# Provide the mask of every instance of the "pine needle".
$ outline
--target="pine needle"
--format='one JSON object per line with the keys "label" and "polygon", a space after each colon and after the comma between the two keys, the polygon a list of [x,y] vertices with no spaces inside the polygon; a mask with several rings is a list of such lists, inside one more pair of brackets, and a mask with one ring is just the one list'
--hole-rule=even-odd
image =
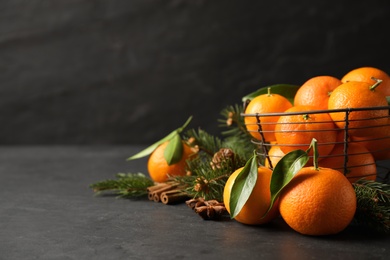
{"label": "pine needle", "polygon": [[112,193],[118,195],[119,197],[132,198],[144,196],[148,195],[147,188],[155,184],[154,182],[143,174],[141,173],[119,173],[116,175],[117,179],[110,179],[94,183],[88,187],[92,188],[97,195],[101,195],[103,193]]}
{"label": "pine needle", "polygon": [[214,199],[222,202],[223,196],[223,192],[224,186],[228,178],[233,170],[231,166],[227,163],[223,164],[220,168],[215,168],[213,169],[210,163],[211,161],[211,157],[204,153],[200,153],[197,158],[188,162],[188,168],[192,175],[182,178],[179,177],[179,181],[184,182],[188,188],[187,187],[186,191],[189,195],[195,198],[202,198],[206,200]]}
{"label": "pine needle", "polygon": [[212,155],[218,151],[222,146],[222,140],[218,137],[214,136],[199,128],[198,130],[192,129],[188,129],[190,130],[186,131],[185,135],[187,138],[191,138],[191,137],[195,139],[195,143],[194,144],[198,146],[200,150],[204,151],[210,155]]}
{"label": "pine needle", "polygon": [[360,180],[353,184],[356,193],[357,199],[357,210],[355,214],[354,222],[360,225],[366,226],[375,230],[382,233],[390,233],[390,185],[382,183],[372,181],[364,180]]}
{"label": "pine needle", "polygon": [[235,105],[229,106],[224,109],[220,113],[223,117],[222,119],[218,119],[219,127],[227,129],[221,132],[224,137],[223,142],[223,146],[231,149],[242,158],[248,160],[253,154],[253,150],[259,148],[252,141],[252,137],[248,132],[244,123],[244,119],[241,115],[243,112],[243,106]]}

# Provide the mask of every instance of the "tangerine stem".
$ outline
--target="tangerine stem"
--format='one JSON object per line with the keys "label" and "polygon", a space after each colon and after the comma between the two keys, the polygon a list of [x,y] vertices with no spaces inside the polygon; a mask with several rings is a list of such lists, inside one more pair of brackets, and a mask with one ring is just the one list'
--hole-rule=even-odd
{"label": "tangerine stem", "polygon": [[319,171],[318,162],[319,155],[317,147],[318,147],[317,144],[317,140],[314,138],[313,137],[310,145],[306,152],[307,153],[309,153],[312,148],[313,150],[313,165],[315,169],[315,170]]}
{"label": "tangerine stem", "polygon": [[317,147],[317,140],[313,138],[312,142],[313,144],[313,165],[314,167],[318,172],[319,168],[318,163],[318,159],[319,155]]}
{"label": "tangerine stem", "polygon": [[370,87],[369,89],[372,91],[381,84],[383,80],[373,77],[370,78],[375,81],[377,82],[371,86]]}
{"label": "tangerine stem", "polygon": [[267,95],[269,96],[273,95],[271,93],[271,87],[268,87],[267,90]]}

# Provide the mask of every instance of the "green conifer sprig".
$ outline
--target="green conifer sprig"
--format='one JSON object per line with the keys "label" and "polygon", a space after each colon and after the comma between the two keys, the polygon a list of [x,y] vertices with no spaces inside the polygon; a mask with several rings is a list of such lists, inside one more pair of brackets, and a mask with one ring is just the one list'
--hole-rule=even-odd
{"label": "green conifer sprig", "polygon": [[224,137],[223,142],[223,146],[231,149],[242,158],[249,160],[253,154],[253,150],[258,149],[257,145],[252,142],[252,137],[247,130],[244,122],[244,118],[240,115],[243,113],[243,106],[235,104],[227,107],[221,111],[222,118],[218,119],[219,127],[226,130],[221,132],[222,136]]}
{"label": "green conifer sprig", "polygon": [[191,176],[181,176],[174,178],[179,182],[187,186],[186,192],[191,196],[195,198],[203,198],[207,200],[211,199],[222,200],[223,190],[226,181],[232,172],[236,170],[236,169],[245,165],[246,159],[243,158],[232,149],[233,153],[233,157],[229,158],[219,158],[222,160],[216,164],[212,162],[214,157],[219,152],[221,148],[230,148],[219,138],[210,134],[203,130],[199,129],[197,131],[193,129],[186,132],[187,138],[195,138],[194,142],[199,148],[198,156],[187,162],[189,172],[191,172]]}
{"label": "green conifer sprig", "polygon": [[222,202],[223,189],[226,182],[232,171],[233,166],[230,160],[225,162],[221,163],[219,168],[213,168],[211,163],[211,157],[205,153],[200,153],[198,157],[188,162],[188,168],[191,173],[191,176],[176,177],[177,181],[183,184],[187,187],[185,191],[193,198],[203,198],[206,200],[214,199]]}
{"label": "green conifer sprig", "polygon": [[105,180],[91,184],[90,186],[94,191],[98,195],[104,193],[112,193],[118,195],[119,197],[130,198],[139,197],[147,195],[148,191],[147,192],[147,187],[154,185],[154,182],[143,174],[141,173],[119,173],[116,175],[117,179],[111,179]]}
{"label": "green conifer sprig", "polygon": [[204,152],[210,155],[211,156],[219,150],[222,146],[222,140],[218,137],[214,136],[199,128],[198,130],[194,129],[190,129],[184,134],[187,139],[191,138],[195,138],[194,139],[193,145],[197,145],[199,148],[199,150]]}
{"label": "green conifer sprig", "polygon": [[243,106],[236,104],[235,105],[231,105],[221,110],[220,114],[223,118],[218,119],[219,127],[224,128],[228,128],[220,133],[223,135],[226,136],[231,136],[239,134],[244,134],[250,137],[250,136],[246,130],[244,119],[241,115],[242,114],[244,110]]}
{"label": "green conifer sprig", "polygon": [[361,225],[366,226],[375,230],[382,233],[390,233],[390,185],[382,183],[372,181],[364,180],[360,180],[353,184],[356,193],[357,199],[357,208],[354,219],[354,223]]}

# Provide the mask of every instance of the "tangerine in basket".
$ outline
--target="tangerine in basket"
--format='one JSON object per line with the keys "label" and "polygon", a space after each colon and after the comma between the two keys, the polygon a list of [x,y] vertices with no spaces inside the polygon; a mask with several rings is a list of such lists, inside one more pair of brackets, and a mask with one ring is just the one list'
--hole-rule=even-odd
{"label": "tangerine in basket", "polygon": [[304,167],[300,170],[281,192],[279,199],[279,208],[281,216],[289,226],[299,233],[307,235],[327,235],[339,233],[347,227],[351,222],[355,214],[357,202],[354,188],[342,173],[333,169],[327,168]]}
{"label": "tangerine in basket", "polygon": [[316,107],[315,109],[323,110],[328,108],[328,100],[331,93],[335,88],[343,83],[338,78],[331,76],[317,76],[312,78],[311,78],[304,83],[298,90],[295,95],[294,100],[294,105],[299,106],[303,105]]}
{"label": "tangerine in basket", "polygon": [[163,182],[167,180],[169,176],[184,176],[186,173],[187,164],[186,161],[192,157],[196,152],[189,146],[186,143],[182,142],[183,146],[183,150],[182,157],[179,162],[169,165],[168,164],[164,156],[164,151],[170,141],[167,141],[158,146],[152,153],[149,157],[147,165],[148,171],[150,176],[153,181],[158,182]]}
{"label": "tangerine in basket", "polygon": [[375,162],[374,158],[367,148],[357,143],[349,142],[347,148],[347,155],[346,172],[344,172],[344,163],[345,159],[344,144],[336,144],[333,150],[329,156],[324,158],[320,161],[320,166],[334,169],[344,173],[349,181],[353,183],[362,178],[375,181],[377,171]]}
{"label": "tangerine in basket", "polygon": [[[241,223],[251,225],[258,225],[267,223],[279,216],[278,205],[279,205],[277,200],[271,209],[263,219],[262,217],[267,211],[271,203],[271,196],[270,185],[272,173],[270,169],[263,166],[258,167],[258,174],[257,178],[256,183],[251,194],[239,213],[236,215],[235,220]],[[233,172],[228,179],[225,185],[223,193],[223,199],[226,209],[230,214],[230,204],[229,206],[231,191],[235,180],[244,167],[242,167]]]}
{"label": "tangerine in basket", "polygon": [[[265,167],[272,168],[276,167],[275,166],[285,154],[280,148],[281,147],[276,144],[272,144],[272,145],[268,151],[268,158],[265,159]],[[270,159],[271,163],[271,164],[269,162]],[[272,166],[270,165],[272,164]],[[269,160],[268,159],[269,157]]]}
{"label": "tangerine in basket", "polygon": [[[373,156],[375,160],[383,160],[390,159],[390,125],[388,124],[386,125],[381,127],[380,126],[378,131],[376,131],[376,135],[369,136],[363,137],[351,136],[351,140],[363,146],[369,150]],[[390,124],[390,120],[388,120],[389,122]]]}
{"label": "tangerine in basket", "polygon": [[[292,106],[291,102],[286,98],[278,94],[274,94],[270,93],[270,88],[268,88],[268,93],[260,95],[251,100],[245,110],[245,114],[252,114],[279,113],[283,112]],[[275,137],[274,132],[275,128],[275,124],[279,117],[280,116],[265,116],[260,118],[260,122],[262,130],[264,137],[264,142],[268,142],[275,141]],[[245,124],[248,131],[254,138],[258,140],[262,140],[261,134],[259,132],[259,128],[256,116],[245,116],[244,119]]]}
{"label": "tangerine in basket", "polygon": [[[380,91],[375,90],[380,84],[380,82],[371,81],[373,83],[350,81],[345,83],[344,83],[335,89],[332,93],[328,101],[328,109],[346,109],[353,108],[357,109],[362,108],[371,108],[381,106],[388,106],[386,96]],[[365,110],[353,111],[349,113],[348,118],[349,122],[348,126],[350,135],[361,136],[366,136],[373,135],[373,131],[377,129],[376,127],[387,123],[389,113],[387,109],[378,110],[372,109]],[[338,127],[344,129],[346,122],[346,112],[330,112],[330,116]]]}
{"label": "tangerine in basket", "polygon": [[357,68],[350,71],[341,78],[341,82],[345,83],[349,81],[359,81],[366,82],[370,84],[372,84],[372,77],[383,80],[381,84],[377,89],[383,92],[385,96],[390,96],[390,77],[387,73],[380,69],[373,67],[359,67],[361,68]]}
{"label": "tangerine in basket", "polygon": [[[336,142],[337,134],[336,127],[328,113],[312,113],[314,108],[310,106],[295,106],[285,111],[286,115],[280,116],[275,129],[275,134],[277,142],[283,152],[286,153],[299,149],[305,150],[309,147],[314,137],[318,142],[318,148],[319,154],[325,156],[331,152]],[[296,112],[298,114],[287,114]],[[310,154],[312,157],[312,150]]]}

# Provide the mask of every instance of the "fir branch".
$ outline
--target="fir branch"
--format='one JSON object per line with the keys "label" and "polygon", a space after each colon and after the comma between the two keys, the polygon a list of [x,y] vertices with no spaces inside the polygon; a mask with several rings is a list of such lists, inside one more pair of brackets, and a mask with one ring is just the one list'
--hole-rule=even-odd
{"label": "fir branch", "polygon": [[144,196],[148,194],[147,187],[154,185],[154,182],[143,174],[141,173],[119,173],[116,175],[117,179],[110,179],[94,183],[89,186],[98,195],[105,193],[114,193],[120,197],[131,198]]}
{"label": "fir branch", "polygon": [[356,193],[357,199],[357,208],[354,219],[354,222],[360,225],[363,225],[373,229],[379,232],[390,233],[390,185],[372,181],[364,180],[360,180],[353,184]]}
{"label": "fir branch", "polygon": [[224,147],[232,149],[236,155],[246,161],[250,159],[253,154],[253,151],[258,149],[257,145],[254,144],[246,139],[241,135],[237,135],[239,136],[232,136],[224,139],[223,146]]}
{"label": "fir branch", "polygon": [[245,165],[245,161],[236,156],[220,161],[217,166],[211,162],[213,157],[206,153],[200,152],[196,158],[187,162],[188,169],[191,173],[191,176],[184,176],[176,177],[176,180],[187,187],[186,191],[192,198],[202,198],[206,200],[214,199],[219,201],[223,201],[223,190],[226,182],[229,177],[236,169]]}
{"label": "fir branch", "polygon": [[223,141],[223,147],[230,148],[243,159],[248,160],[253,154],[253,150],[258,149],[257,145],[252,142],[252,137],[248,132],[244,123],[244,119],[241,115],[243,112],[243,106],[236,105],[232,106],[229,106],[222,110],[221,114],[224,118],[219,120],[218,118],[219,126],[228,130],[223,131],[222,134],[225,137]]}
{"label": "fir branch", "polygon": [[[200,129],[196,130],[192,129],[185,133],[188,139],[192,138],[196,141],[190,143],[197,145],[199,149],[198,157],[192,160],[187,162],[189,172],[191,172],[191,176],[182,176],[175,179],[188,187],[186,192],[195,198],[202,198],[206,200],[214,199],[220,201],[222,200],[224,186],[229,176],[237,169],[244,166],[247,160],[253,155],[253,150],[257,148],[251,141],[251,137],[246,130],[243,117],[241,115],[243,108],[237,105],[230,106],[220,112],[226,118],[217,120],[228,130],[222,132],[223,140]],[[233,158],[223,158],[216,164],[213,160],[223,148],[228,148],[232,150],[233,154]]]}
{"label": "fir branch", "polygon": [[222,140],[219,138],[210,134],[205,131],[201,129],[196,130],[194,129],[189,129],[185,134],[185,135],[188,139],[192,138],[196,140],[192,143],[198,146],[200,150],[205,152],[211,156],[221,148],[222,148]]}
{"label": "fir branch", "polygon": [[220,113],[223,117],[223,119],[218,119],[219,125],[221,127],[225,127],[228,129],[224,131],[223,130],[222,135],[227,136],[237,135],[239,133],[243,133],[249,137],[250,137],[249,133],[248,133],[244,122],[244,118],[240,115],[242,114],[244,110],[243,106],[238,105],[236,104],[237,105],[232,105],[227,107],[220,112]]}

